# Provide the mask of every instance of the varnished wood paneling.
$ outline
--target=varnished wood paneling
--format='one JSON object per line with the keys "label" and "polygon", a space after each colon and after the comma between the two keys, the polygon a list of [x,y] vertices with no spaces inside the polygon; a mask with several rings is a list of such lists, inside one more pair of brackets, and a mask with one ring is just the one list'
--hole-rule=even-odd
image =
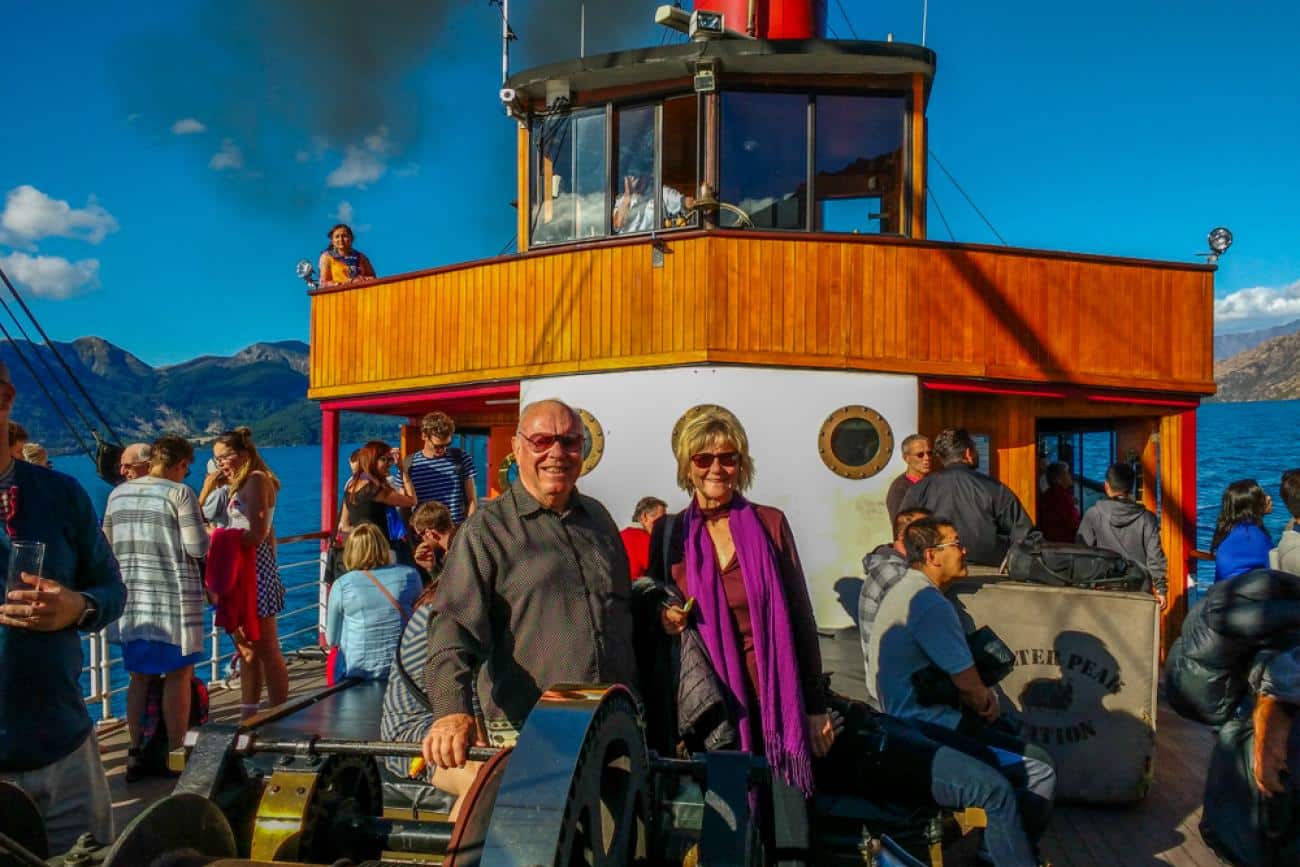
{"label": "varnished wood paneling", "polygon": [[709,361],[947,375],[1206,394],[1212,392],[1212,272],[1199,267],[882,238],[700,232],[663,236],[663,265],[655,268],[649,241],[598,245],[511,257],[313,293],[310,397],[326,398],[504,378]]}

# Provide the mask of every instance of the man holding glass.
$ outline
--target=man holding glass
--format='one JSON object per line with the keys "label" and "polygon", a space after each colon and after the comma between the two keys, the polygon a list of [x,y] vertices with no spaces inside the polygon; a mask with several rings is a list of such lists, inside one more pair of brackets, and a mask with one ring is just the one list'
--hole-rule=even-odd
{"label": "man holding glass", "polygon": [[122,615],[126,590],[87,493],[70,476],[10,458],[7,424],[16,393],[6,368],[0,363],[0,555],[6,571],[6,597],[0,607],[0,780],[19,786],[32,798],[44,818],[50,853],[60,854],[71,848],[80,834],[90,832],[102,844],[113,841],[111,801],[98,747],[79,683],[83,660],[80,633],[98,631]]}

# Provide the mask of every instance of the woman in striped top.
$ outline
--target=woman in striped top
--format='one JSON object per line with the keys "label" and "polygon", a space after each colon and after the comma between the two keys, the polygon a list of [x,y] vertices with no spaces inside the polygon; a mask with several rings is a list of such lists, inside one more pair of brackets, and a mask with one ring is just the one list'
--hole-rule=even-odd
{"label": "woman in striped top", "polygon": [[194,459],[193,447],[181,437],[164,437],[153,443],[150,474],[121,484],[109,495],[102,528],[120,565],[129,594],[123,616],[113,627],[130,679],[127,698],[130,739],[127,772],[128,781],[134,781],[143,719],[150,683],[164,674],[162,711],[172,749],[178,747],[189,724],[192,666],[204,656],[203,593],[198,560],[207,554],[208,542],[195,493],[183,482]]}

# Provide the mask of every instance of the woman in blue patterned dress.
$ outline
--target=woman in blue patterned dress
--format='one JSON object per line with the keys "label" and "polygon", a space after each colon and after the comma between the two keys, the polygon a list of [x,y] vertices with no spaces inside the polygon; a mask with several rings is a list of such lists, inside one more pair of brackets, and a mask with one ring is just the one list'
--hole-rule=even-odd
{"label": "woman in blue patterned dress", "polygon": [[251,431],[245,426],[219,435],[213,446],[213,457],[227,478],[229,527],[244,530],[242,544],[256,550],[257,611],[260,635],[251,641],[239,633],[234,636],[241,659],[241,715],[246,717],[256,713],[264,683],[272,706],[281,704],[288,699],[288,673],[279,645],[276,617],[284,608],[285,590],[278,571],[274,542],[273,521],[279,481],[259,455],[253,443]]}

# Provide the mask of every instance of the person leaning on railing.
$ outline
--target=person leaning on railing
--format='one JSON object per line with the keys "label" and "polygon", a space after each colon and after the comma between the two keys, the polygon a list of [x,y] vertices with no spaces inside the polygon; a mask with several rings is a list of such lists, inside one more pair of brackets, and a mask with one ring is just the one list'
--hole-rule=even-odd
{"label": "person leaning on railing", "polygon": [[41,542],[46,546],[41,576],[22,575],[29,589],[9,591],[0,613],[0,779],[22,788],[35,802],[42,815],[51,851],[59,854],[70,848],[80,834],[88,832],[105,845],[113,839],[112,803],[93,728],[79,684],[83,661],[80,632],[96,632],[121,616],[127,592],[88,495],[72,477],[11,458],[7,421],[16,393],[4,364],[0,364],[0,504],[5,540],[0,549],[6,570],[13,540]]}

